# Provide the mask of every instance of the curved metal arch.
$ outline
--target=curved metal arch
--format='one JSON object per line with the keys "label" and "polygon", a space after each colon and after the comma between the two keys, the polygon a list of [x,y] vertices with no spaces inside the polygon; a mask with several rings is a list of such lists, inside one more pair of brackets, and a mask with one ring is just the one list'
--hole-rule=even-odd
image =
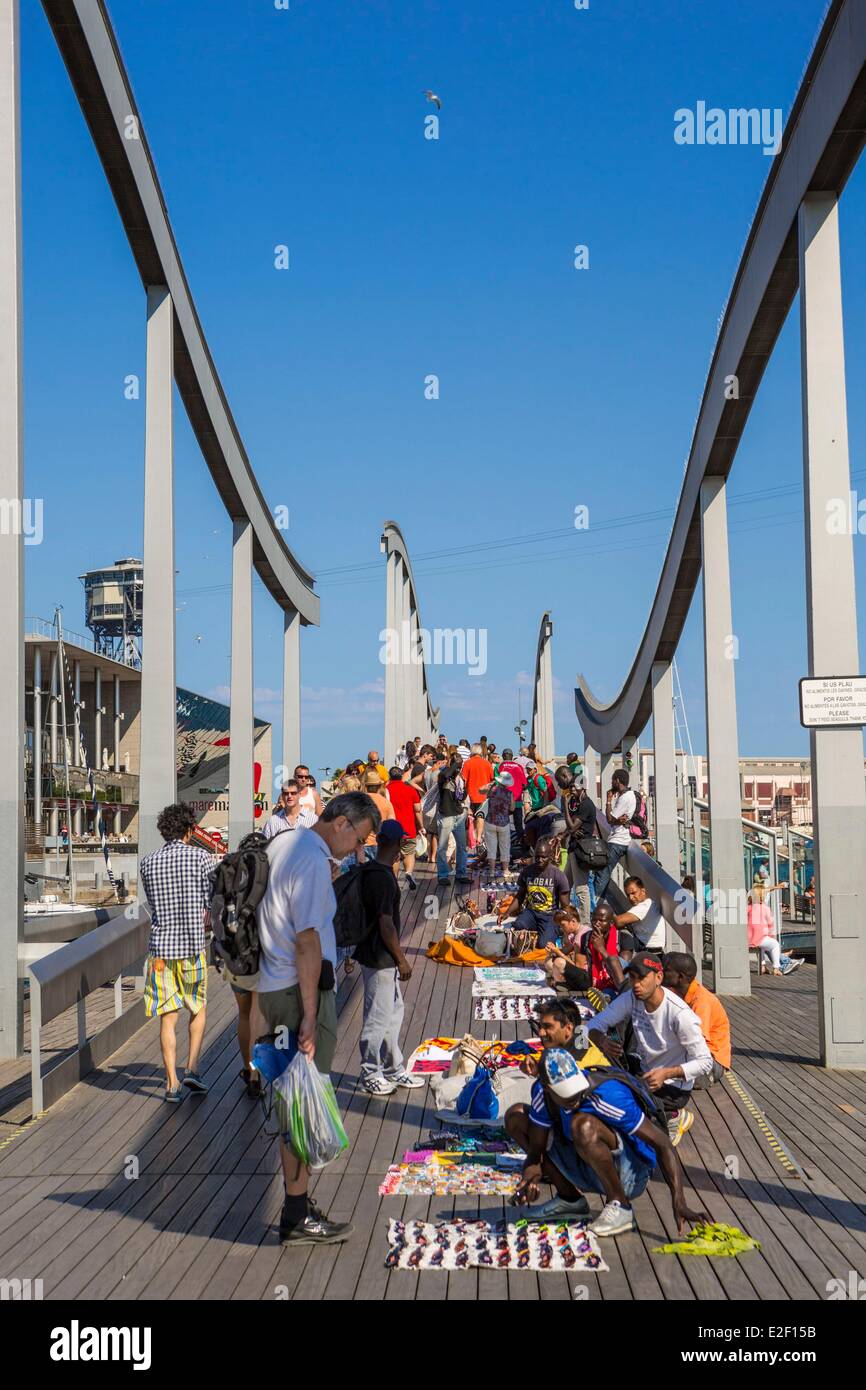
{"label": "curved metal arch", "polygon": [[[387,519],[383,524],[380,546],[381,551],[387,555],[394,553],[400,557],[406,570],[410,588],[410,599],[414,608],[419,628],[422,626],[417,591],[407,545],[399,526],[396,522]],[[428,718],[432,728],[437,729],[440,709],[433,707],[430,694],[426,668],[426,663],[421,663],[422,693],[426,697]]]}
{"label": "curved metal arch", "polygon": [[[629,674],[615,700],[605,705],[596,700],[582,675],[574,694],[576,713],[589,745],[605,753],[618,748],[624,738],[639,735],[650,718],[652,699],[651,674],[653,662],[673,659],[701,571],[699,492],[704,478],[728,476],[765,368],[799,285],[797,213],[807,192],[841,191],[856,164],[866,139],[866,9],[861,0],[832,0],[803,77],[746,240],[711,361],[671,533],[650,615]],[[738,378],[739,400],[725,399],[725,379],[733,374]]]}
{"label": "curved metal arch", "polygon": [[555,747],[545,748],[543,741],[547,738],[552,745],[555,741],[553,715],[552,665],[547,665],[551,681],[550,688],[543,688],[542,660],[553,633],[553,625],[550,612],[546,611],[541,618],[537,643],[533,687],[533,703],[531,725],[532,742],[537,745],[542,741],[541,755],[550,758],[555,755]]}
{"label": "curved metal arch", "polygon": [[[265,502],[245,450],[203,331],[178,251],[162,191],[131,86],[104,0],[41,0],[95,145],[145,288],[165,284],[173,301],[175,380],[196,438],[229,517],[248,520],[253,530],[253,562],[258,575],[277,603],[286,611],[295,610],[304,625],[319,623],[319,596],[312,591],[313,579],[286,545]],[[137,123],[137,138],[124,138],[124,127],[131,116]]]}

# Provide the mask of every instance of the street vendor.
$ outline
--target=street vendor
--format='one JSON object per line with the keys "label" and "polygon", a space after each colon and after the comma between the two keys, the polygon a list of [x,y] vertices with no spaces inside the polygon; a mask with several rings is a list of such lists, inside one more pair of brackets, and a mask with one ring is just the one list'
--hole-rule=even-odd
{"label": "street vendor", "polygon": [[526,1214],[531,1221],[580,1220],[590,1216],[585,1191],[603,1195],[604,1208],[588,1228],[598,1237],[621,1235],[635,1228],[633,1200],[643,1193],[658,1163],[671,1192],[674,1218],[680,1235],[687,1224],[708,1219],[703,1212],[693,1212],[686,1206],[681,1172],[663,1120],[648,1090],[636,1079],[618,1071],[600,1082],[578,1064],[570,1050],[554,1047],[543,1051],[529,1106],[513,1105],[504,1118],[507,1132],[526,1152],[522,1178],[513,1200],[517,1206],[537,1201],[541,1180],[553,1185],[556,1196],[538,1207],[530,1207]]}

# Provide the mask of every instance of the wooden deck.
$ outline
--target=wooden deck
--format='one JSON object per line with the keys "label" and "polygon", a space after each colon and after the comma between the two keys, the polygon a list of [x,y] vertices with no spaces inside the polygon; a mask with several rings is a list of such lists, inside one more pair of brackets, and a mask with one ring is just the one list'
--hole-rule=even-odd
{"label": "wooden deck", "polygon": [[[866,1073],[825,1072],[816,1065],[815,967],[805,966],[791,978],[755,979],[752,999],[731,1002],[736,1073],[805,1175],[788,1177],[740,1100],[723,1084],[697,1098],[698,1119],[678,1149],[694,1202],[760,1240],[762,1249],[732,1260],[653,1255],[652,1247],[673,1236],[669,1193],[658,1175],[637,1204],[640,1231],[603,1245],[610,1272],[597,1275],[495,1271],[389,1271],[384,1268],[386,1221],[391,1216],[502,1215],[501,1201],[470,1207],[458,1199],[380,1198],[376,1190],[388,1165],[434,1124],[424,1090],[373,1100],[356,1091],[361,998],[356,975],[340,989],[341,1033],[333,1074],[351,1141],[349,1153],[317,1178],[314,1196],[333,1216],[354,1221],[354,1234],[343,1247],[280,1249],[274,1228],[282,1198],[275,1141],[264,1137],[261,1109],[241,1088],[234,1030],[235,1005],[228,986],[214,977],[203,1066],[210,1094],[175,1108],[164,1106],[156,1024],[150,1024],[106,1064],[33,1124],[0,1137],[0,1277],[42,1279],[44,1299],[226,1299],[569,1299],[576,1296],[608,1300],[826,1299],[828,1280],[866,1272]],[[423,953],[444,922],[424,917],[425,900],[437,890],[429,869],[421,865],[419,890],[404,902],[404,938],[416,971],[406,988],[406,1054],[426,1036],[478,1031],[471,1017],[471,970],[434,964]],[[525,1034],[525,1025],[487,1025],[487,1036]]]}

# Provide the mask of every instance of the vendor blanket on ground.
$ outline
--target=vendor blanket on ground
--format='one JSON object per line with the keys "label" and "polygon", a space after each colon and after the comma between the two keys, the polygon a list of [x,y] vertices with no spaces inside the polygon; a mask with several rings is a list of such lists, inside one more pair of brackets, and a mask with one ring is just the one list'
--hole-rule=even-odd
{"label": "vendor blanket on ground", "polygon": [[535,1017],[535,1008],[542,999],[555,997],[553,990],[542,993],[512,997],[476,997],[474,1001],[474,1019],[487,1022],[500,1021],[524,1021]]}
{"label": "vendor blanket on ground", "polygon": [[597,1241],[582,1222],[555,1223],[463,1221],[436,1222],[390,1220],[388,1228],[388,1252],[385,1263],[388,1268],[427,1270],[487,1267],[505,1269],[560,1272],[582,1270],[604,1272],[609,1269],[601,1256]]}

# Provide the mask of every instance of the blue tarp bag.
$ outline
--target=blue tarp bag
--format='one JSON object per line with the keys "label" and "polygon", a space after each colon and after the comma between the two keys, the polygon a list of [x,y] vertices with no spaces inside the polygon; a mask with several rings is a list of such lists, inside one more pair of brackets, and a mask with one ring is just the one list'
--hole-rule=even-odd
{"label": "blue tarp bag", "polygon": [[456,1110],[458,1115],[481,1121],[489,1121],[499,1117],[499,1102],[495,1092],[491,1074],[483,1064],[478,1064],[473,1075],[466,1083],[457,1099]]}

